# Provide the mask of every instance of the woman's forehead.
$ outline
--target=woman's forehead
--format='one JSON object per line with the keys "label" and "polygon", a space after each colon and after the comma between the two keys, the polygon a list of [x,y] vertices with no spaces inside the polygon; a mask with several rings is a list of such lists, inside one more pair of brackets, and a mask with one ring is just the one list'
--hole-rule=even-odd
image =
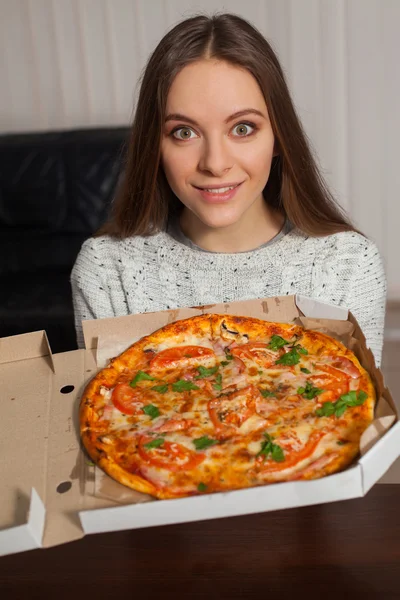
{"label": "woman's forehead", "polygon": [[251,73],[244,69],[221,61],[215,61],[203,60],[184,67],[176,76],[170,88],[167,100],[166,114],[176,113],[188,115],[194,119],[204,117],[215,116],[219,120],[223,120],[237,111],[250,107],[263,113],[267,113],[265,101],[259,85]]}

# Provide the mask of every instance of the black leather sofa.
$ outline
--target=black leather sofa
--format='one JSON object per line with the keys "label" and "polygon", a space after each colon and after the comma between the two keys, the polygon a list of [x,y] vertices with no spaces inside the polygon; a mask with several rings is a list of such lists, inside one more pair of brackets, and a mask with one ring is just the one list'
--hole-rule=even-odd
{"label": "black leather sofa", "polygon": [[74,262],[82,244],[106,219],[122,167],[129,128],[102,128],[44,133],[10,134],[0,136],[0,338],[38,330],[46,330],[54,353],[76,349],[76,344],[71,293],[69,278]]}

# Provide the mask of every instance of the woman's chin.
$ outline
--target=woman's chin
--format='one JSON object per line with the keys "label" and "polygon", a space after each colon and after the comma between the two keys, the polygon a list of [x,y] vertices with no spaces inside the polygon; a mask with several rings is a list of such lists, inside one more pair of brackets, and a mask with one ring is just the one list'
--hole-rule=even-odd
{"label": "woman's chin", "polygon": [[213,230],[218,229],[225,229],[234,226],[239,223],[241,215],[233,214],[210,214],[211,210],[208,214],[196,214],[197,219],[199,220],[202,225]]}

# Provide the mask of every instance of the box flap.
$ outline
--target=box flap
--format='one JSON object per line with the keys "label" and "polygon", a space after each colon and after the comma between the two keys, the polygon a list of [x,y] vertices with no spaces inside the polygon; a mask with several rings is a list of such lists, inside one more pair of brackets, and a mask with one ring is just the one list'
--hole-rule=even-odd
{"label": "box flap", "polygon": [[349,312],[346,308],[325,303],[315,299],[297,294],[296,297],[296,305],[305,317],[328,319],[347,320]]}
{"label": "box flap", "polygon": [[27,523],[0,531],[0,556],[21,552],[41,547],[41,543],[43,534],[45,515],[45,507],[35,489],[32,489],[29,510],[29,514]]}
{"label": "box flap", "polygon": [[45,330],[36,332],[18,335],[4,338],[0,338],[0,365],[11,362],[21,361],[34,358],[47,357],[52,370],[54,371],[51,348]]}
{"label": "box flap", "polygon": [[218,314],[245,315],[251,317],[265,319],[266,321],[283,322],[292,322],[299,314],[295,302],[295,298],[292,294],[291,296],[284,296],[238,301],[196,307],[203,314],[207,314],[214,313]]}
{"label": "box flap", "polygon": [[356,466],[346,471],[318,480],[303,482],[289,482],[234,491],[172,500],[164,500],[79,512],[83,528],[86,534],[101,532],[141,528],[166,524],[179,523],[241,515],[330,502],[362,496],[362,481],[360,468]]}
{"label": "box flap", "polygon": [[383,476],[392,464],[400,455],[400,422],[396,422],[374,446],[370,448],[366,454],[359,459],[359,464],[362,470],[363,486],[364,495],[368,492],[371,487]]}
{"label": "box flap", "polygon": [[82,498],[84,490],[82,486],[85,457],[80,450],[79,419],[79,401],[83,392],[84,384],[90,377],[92,369],[86,362],[86,352],[81,350],[54,355],[55,371],[51,394],[51,409],[49,415],[49,433],[46,494],[46,505],[47,515],[43,543],[44,547],[50,546],[78,539],[83,535],[79,519],[72,514],[82,506]]}
{"label": "box flap", "polygon": [[[0,530],[8,530],[25,524],[32,487],[45,502],[46,473],[51,383],[53,374],[48,355],[7,362],[8,356],[3,357],[5,361],[0,366],[0,379],[2,383],[0,402],[0,422],[2,426],[0,440],[0,457],[8,456],[7,460],[0,460],[1,501],[0,508]],[[44,334],[32,334],[32,336],[19,336],[14,345],[7,342],[2,348],[12,347],[18,358],[26,353],[25,341],[40,341]],[[41,346],[32,344],[34,357]]]}

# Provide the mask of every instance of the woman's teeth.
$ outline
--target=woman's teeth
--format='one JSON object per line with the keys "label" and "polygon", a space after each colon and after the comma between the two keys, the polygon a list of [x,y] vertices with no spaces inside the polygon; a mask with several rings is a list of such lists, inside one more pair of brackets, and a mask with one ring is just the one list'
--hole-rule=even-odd
{"label": "woman's teeth", "polygon": [[216,189],[217,188],[211,189],[203,189],[203,191],[206,191],[211,193],[220,194],[225,193],[230,190],[231,190],[238,186],[230,186],[232,187],[228,187]]}

